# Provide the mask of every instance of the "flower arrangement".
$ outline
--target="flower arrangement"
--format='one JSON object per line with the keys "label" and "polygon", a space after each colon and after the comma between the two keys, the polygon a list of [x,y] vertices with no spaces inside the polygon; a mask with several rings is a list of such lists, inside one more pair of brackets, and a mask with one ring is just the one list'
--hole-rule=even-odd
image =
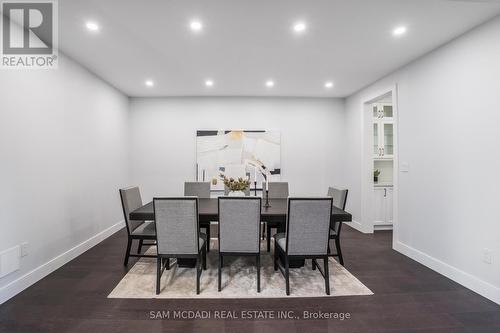
{"label": "flower arrangement", "polygon": [[235,179],[231,177],[229,178],[222,174],[220,174],[220,176],[223,181],[224,185],[228,187],[230,191],[245,191],[250,185],[250,180],[248,179],[244,179],[241,177]]}

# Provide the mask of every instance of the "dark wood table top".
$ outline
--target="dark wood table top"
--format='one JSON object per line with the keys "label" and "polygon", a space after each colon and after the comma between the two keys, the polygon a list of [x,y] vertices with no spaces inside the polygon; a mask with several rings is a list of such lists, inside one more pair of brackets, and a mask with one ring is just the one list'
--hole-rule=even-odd
{"label": "dark wood table top", "polygon": [[[287,199],[269,199],[271,207],[266,208],[263,205],[261,215],[263,221],[276,222],[285,222],[287,211]],[[199,206],[198,206],[200,222],[214,221],[218,220],[218,198],[211,198],[209,199],[199,199]],[[150,202],[146,204],[130,213],[130,219],[135,220],[154,220],[153,203]],[[352,221],[352,215],[337,207],[333,207],[332,212],[332,222],[348,222]]]}

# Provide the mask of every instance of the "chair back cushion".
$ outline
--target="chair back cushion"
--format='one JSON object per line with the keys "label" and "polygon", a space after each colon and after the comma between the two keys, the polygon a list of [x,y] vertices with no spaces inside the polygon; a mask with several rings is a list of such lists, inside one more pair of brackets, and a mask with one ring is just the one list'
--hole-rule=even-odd
{"label": "chair back cushion", "polygon": [[[328,192],[328,196],[333,198],[333,206],[334,206],[343,210],[345,210],[346,202],[348,193],[348,189],[338,189],[333,187],[329,187]],[[331,224],[331,228],[334,230],[337,235],[340,235],[341,228],[342,224],[342,222],[336,222]]]}
{"label": "chair back cushion", "polygon": [[261,212],[261,199],[257,197],[219,197],[219,249],[221,252],[248,253],[260,253],[260,234]]}
{"label": "chair back cushion", "polygon": [[[289,194],[289,187],[288,182],[269,182],[269,198],[272,199],[284,199],[288,198]],[[266,193],[265,190],[265,186],[266,186],[265,182],[263,182],[263,197],[265,198]]]}
{"label": "chair back cushion", "polygon": [[346,189],[338,189],[333,187],[329,187],[328,189],[328,193],[327,195],[333,199],[333,205],[338,208],[345,210],[346,203],[348,190]]}
{"label": "chair back cushion", "polygon": [[210,198],[210,182],[185,182],[184,185],[184,195],[187,196],[195,196],[199,198]]}
{"label": "chair back cushion", "polygon": [[323,197],[319,198],[289,198],[288,203],[287,228],[286,232],[287,240],[287,253],[290,255],[326,255],[328,243],[330,222],[332,207],[332,198],[328,197]]}
{"label": "chair back cushion", "polygon": [[130,220],[129,215],[131,212],[139,208],[143,205],[141,196],[139,188],[135,186],[136,187],[130,187],[119,190],[120,194],[124,217],[127,227],[127,231],[130,235],[137,227],[141,225],[145,221]]}
{"label": "chair back cushion", "polygon": [[187,254],[191,255],[198,254],[199,244],[198,202],[197,197],[181,197],[179,198],[156,198],[153,200],[156,230],[158,254]]}

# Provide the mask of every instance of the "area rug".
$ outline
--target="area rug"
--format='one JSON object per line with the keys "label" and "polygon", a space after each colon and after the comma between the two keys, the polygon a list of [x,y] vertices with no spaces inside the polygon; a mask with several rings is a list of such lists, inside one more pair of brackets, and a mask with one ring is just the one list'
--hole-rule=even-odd
{"label": "area rug", "polygon": [[[261,246],[261,293],[257,292],[255,257],[225,257],[222,278],[222,292],[217,291],[217,270],[218,264],[217,239],[211,239],[211,250],[207,255],[207,270],[203,271],[200,283],[201,287],[200,294],[196,295],[196,268],[180,268],[175,264],[175,260],[171,260],[171,269],[164,271],[161,280],[161,293],[156,296],[156,258],[140,258],[108,296],[108,298],[141,298],[145,299],[158,298],[276,298],[287,297],[285,291],[285,280],[280,271],[274,271],[273,264],[272,248],[270,253],[265,251],[265,241]],[[326,295],[324,279],[318,270],[312,270],[311,260],[306,260],[305,266],[301,268],[290,269],[290,283],[291,297],[327,297],[365,295],[373,295],[371,291],[347,270],[331,257],[329,263],[331,296]],[[147,254],[155,254],[157,249],[153,246],[147,250]],[[322,265],[322,261],[317,262]]]}

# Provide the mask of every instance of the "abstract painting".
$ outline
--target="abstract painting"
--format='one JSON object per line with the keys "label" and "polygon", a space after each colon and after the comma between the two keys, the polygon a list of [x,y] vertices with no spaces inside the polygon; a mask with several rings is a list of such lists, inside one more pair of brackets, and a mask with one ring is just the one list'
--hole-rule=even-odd
{"label": "abstract painting", "polygon": [[271,181],[279,181],[281,174],[281,152],[280,131],[255,130],[197,130],[197,181],[210,181],[212,184],[212,190],[224,190],[224,186],[220,179],[220,174],[235,178],[241,177],[250,179],[253,189],[253,182],[257,181],[258,187],[267,178]]}

